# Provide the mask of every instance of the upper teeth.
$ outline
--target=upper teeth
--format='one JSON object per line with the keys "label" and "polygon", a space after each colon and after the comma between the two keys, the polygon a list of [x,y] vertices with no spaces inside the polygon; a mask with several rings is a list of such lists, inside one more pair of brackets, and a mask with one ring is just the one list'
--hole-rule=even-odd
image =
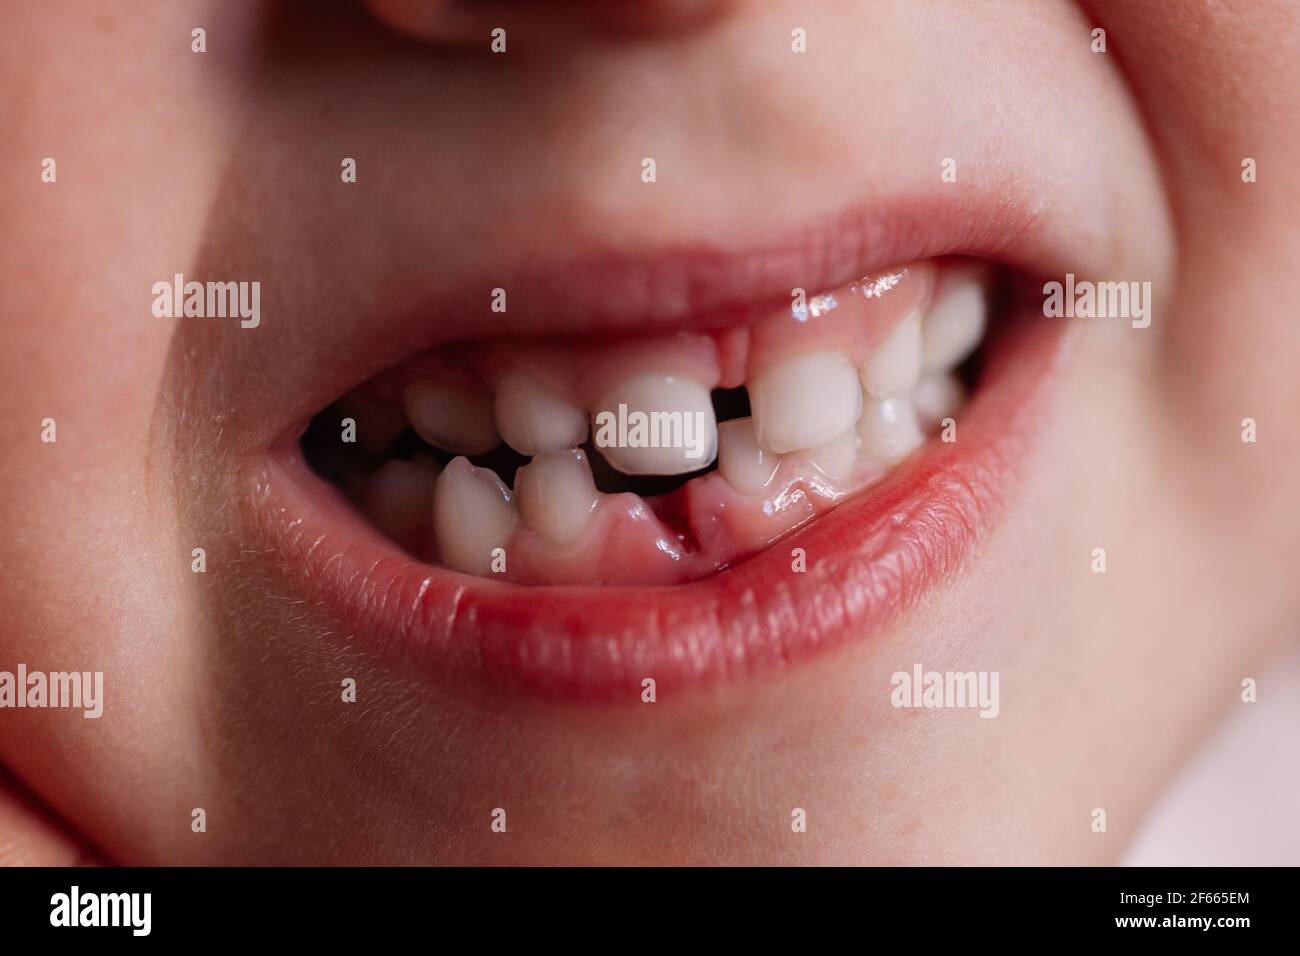
{"label": "upper teeth", "polygon": [[921,316],[915,311],[900,322],[873,356],[864,364],[861,374],[862,385],[871,396],[878,399],[905,393],[915,384],[921,371],[922,339]]}
{"label": "upper teeth", "polygon": [[616,384],[593,406],[592,415],[595,443],[608,462],[618,471],[631,475],[673,475],[689,473],[710,466],[716,457],[717,439],[716,419],[709,390],[706,386],[678,375],[648,372]]}
{"label": "upper teeth", "polygon": [[940,371],[953,369],[970,355],[983,337],[986,321],[987,300],[985,285],[979,272],[970,270],[962,270],[948,278],[936,294],[935,300],[924,320],[921,365],[925,371]]}
{"label": "upper teeth", "polygon": [[584,442],[587,431],[587,420],[584,411],[576,404],[559,395],[526,373],[510,373],[496,383],[495,418],[496,426],[505,442],[522,454],[535,455],[576,447]]}
{"label": "upper teeth", "polygon": [[405,410],[413,428],[429,444],[454,453],[469,455],[482,454],[497,446],[500,441],[493,419],[493,396],[481,386],[463,386],[434,381],[419,381],[409,386],[404,393]]}
{"label": "upper teeth", "polygon": [[860,412],[861,400],[857,371],[848,358],[838,352],[819,351],[802,354],[775,364],[748,385],[758,443],[766,449],[780,453],[818,447],[842,434],[853,426]]}

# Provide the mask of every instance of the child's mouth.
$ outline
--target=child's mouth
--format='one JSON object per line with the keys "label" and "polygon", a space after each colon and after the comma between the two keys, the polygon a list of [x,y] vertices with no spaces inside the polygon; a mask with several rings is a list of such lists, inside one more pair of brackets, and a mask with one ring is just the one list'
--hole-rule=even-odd
{"label": "child's mouth", "polygon": [[468,574],[533,585],[666,585],[704,578],[754,555],[882,480],[933,436],[957,442],[967,389],[976,386],[981,345],[995,291],[994,272],[975,261],[944,259],[902,264],[812,295],[796,289],[787,306],[754,324],[709,332],[597,339],[485,340],[439,347],[372,379],[319,414],[304,439],[306,460],[347,494],[380,532],[418,559]]}
{"label": "child's mouth", "polygon": [[[1040,271],[1042,250],[1017,252],[1019,275],[987,260],[947,254],[1006,250],[984,227],[963,245],[940,219],[933,231],[895,235],[901,255],[850,253],[859,266],[823,264],[824,280],[802,292],[768,277],[760,306],[728,305],[708,318],[602,319],[581,300],[599,301],[611,282],[579,279],[523,306],[542,318],[526,323],[510,295],[494,320],[486,286],[480,335],[465,317],[426,329],[414,313],[395,322],[412,340],[406,359],[390,340],[348,360],[359,375],[317,400],[316,414],[273,449],[253,495],[266,553],[274,554],[292,590],[346,634],[412,656],[426,675],[460,686],[485,678],[552,697],[638,700],[647,679],[675,690],[785,665],[870,633],[940,584],[967,559],[1011,495],[1063,337],[1025,276]],[[748,267],[737,259],[714,288],[735,286]],[[639,303],[673,301],[653,289],[636,298]]]}

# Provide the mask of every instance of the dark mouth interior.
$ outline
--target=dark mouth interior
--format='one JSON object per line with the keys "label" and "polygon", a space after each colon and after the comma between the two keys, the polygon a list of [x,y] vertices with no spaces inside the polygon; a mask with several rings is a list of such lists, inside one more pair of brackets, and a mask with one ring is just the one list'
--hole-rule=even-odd
{"label": "dark mouth interior", "polygon": [[[301,441],[306,461],[315,472],[353,496],[357,480],[391,458],[409,459],[423,454],[442,466],[458,456],[425,443],[409,425],[394,442],[378,454],[367,452],[359,444],[340,442],[339,423],[345,413],[335,403],[314,416]],[[609,465],[595,447],[590,436],[581,447],[587,452],[597,489],[604,493],[632,492],[646,498],[670,493],[693,479],[715,470],[716,463],[692,473],[669,476],[635,476],[622,474]],[[474,465],[492,469],[507,486],[513,486],[516,470],[529,462],[529,458],[502,443],[490,452],[468,458]],[[718,422],[745,417],[750,414],[748,394],[743,386],[732,389],[713,389],[712,396]]]}

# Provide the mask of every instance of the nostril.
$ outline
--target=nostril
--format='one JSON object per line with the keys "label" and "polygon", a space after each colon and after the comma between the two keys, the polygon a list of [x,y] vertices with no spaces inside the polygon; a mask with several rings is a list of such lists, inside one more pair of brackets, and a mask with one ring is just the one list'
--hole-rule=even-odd
{"label": "nostril", "polygon": [[509,52],[512,31],[528,38],[527,45],[535,48],[537,37],[547,35],[569,38],[659,36],[701,27],[734,8],[736,0],[547,0],[543,2],[520,0],[364,0],[366,6],[381,23],[402,33],[432,43],[461,46],[481,45],[497,52]]}

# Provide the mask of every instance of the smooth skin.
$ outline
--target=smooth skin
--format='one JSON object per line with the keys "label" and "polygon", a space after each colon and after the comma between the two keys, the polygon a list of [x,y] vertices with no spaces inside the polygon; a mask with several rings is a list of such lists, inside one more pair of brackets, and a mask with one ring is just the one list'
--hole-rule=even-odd
{"label": "smooth skin", "polygon": [[[1288,0],[1102,0],[1093,3],[881,2],[649,5],[629,19],[518,21],[504,57],[486,52],[494,17],[398,0],[313,17],[306,4],[35,0],[9,4],[0,43],[0,301],[0,449],[0,668],[104,670],[107,699],[101,720],[61,711],[0,711],[1,856],[12,861],[61,863],[95,856],[122,863],[1091,863],[1117,860],[1151,800],[1186,753],[1300,621],[1299,379],[1300,23]],[[729,249],[882,197],[935,193],[943,157],[957,158],[960,183],[1011,184],[1038,200],[1057,256],[1105,278],[1151,280],[1157,312],[1151,329],[1081,319],[1008,515],[959,577],[884,631],[797,670],[654,705],[602,708],[453,693],[335,629],[326,614],[284,595],[273,556],[241,550],[263,428],[276,421],[279,389],[319,387],[326,356],[377,333],[374,302],[414,269],[456,278],[555,247],[649,256],[687,240]],[[266,279],[268,316],[258,333],[152,317],[150,287],[178,271]],[[895,711],[888,703],[891,673],[925,666],[1000,671],[1001,713]],[[340,704],[337,673],[357,675],[359,703]],[[341,156],[358,158],[359,182],[345,190],[337,173]],[[644,155],[662,171],[654,192],[636,179]],[[210,571],[191,573],[191,549],[206,546]],[[808,53],[790,52],[792,28],[807,30]],[[496,807],[507,809],[510,833],[490,832]],[[40,181],[42,158],[57,159],[57,183]],[[194,27],[207,29],[207,53],[190,52]],[[791,833],[792,809],[807,810],[807,833]],[[57,444],[40,441],[44,418],[57,419]],[[1107,53],[1091,51],[1093,27],[1106,29]],[[1245,417],[1257,420],[1258,442],[1240,440]],[[1096,547],[1107,549],[1107,574],[1091,572]],[[1244,158],[1257,161],[1258,182],[1242,182]]]}

